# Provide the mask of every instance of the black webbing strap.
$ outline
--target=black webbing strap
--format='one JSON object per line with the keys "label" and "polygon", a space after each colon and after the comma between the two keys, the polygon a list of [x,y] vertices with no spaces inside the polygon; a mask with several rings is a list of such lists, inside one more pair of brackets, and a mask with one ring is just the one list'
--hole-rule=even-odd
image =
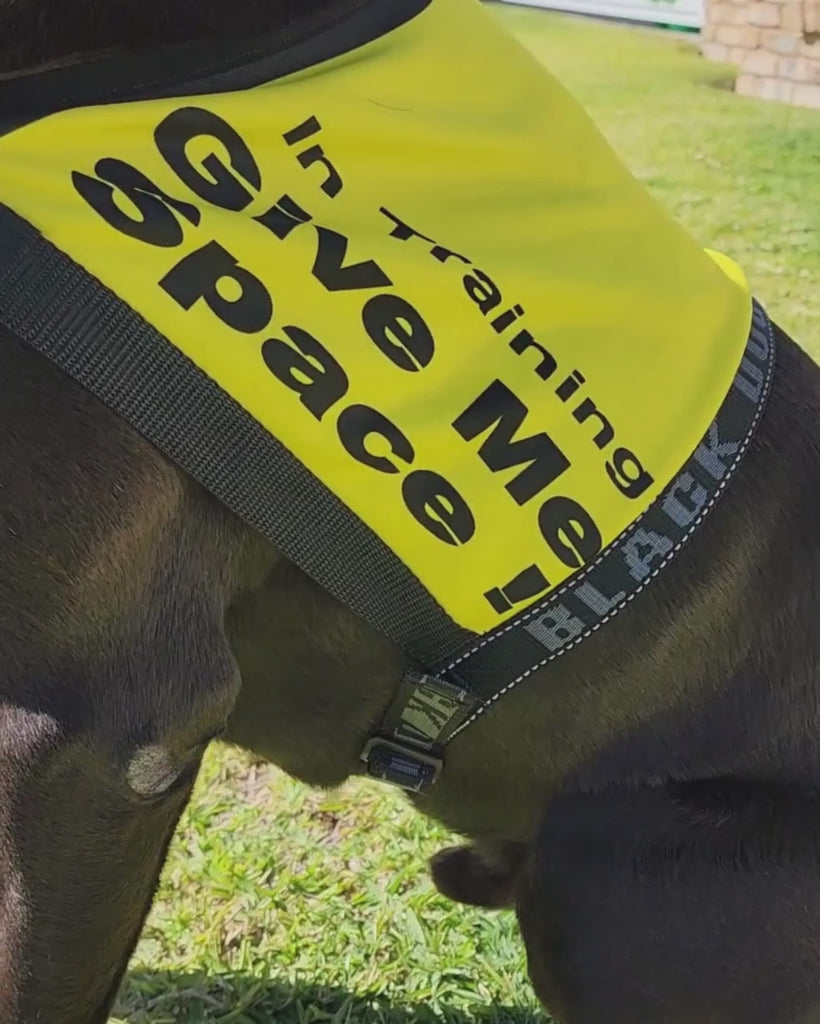
{"label": "black webbing strap", "polygon": [[329,592],[407,652],[419,665],[432,665],[458,652],[475,635],[457,626],[392,551],[281,444],[180,351],[117,296],[0,203],[0,323],[49,359],[115,412]]}

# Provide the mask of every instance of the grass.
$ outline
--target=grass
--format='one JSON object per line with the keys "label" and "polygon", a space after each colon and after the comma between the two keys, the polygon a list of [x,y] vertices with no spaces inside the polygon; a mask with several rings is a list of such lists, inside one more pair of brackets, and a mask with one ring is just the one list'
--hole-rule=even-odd
{"label": "grass", "polygon": [[468,1024],[532,1024],[541,1020],[525,978],[522,951],[511,914],[495,915],[459,908],[438,896],[424,871],[424,862],[450,837],[406,809],[401,798],[365,781],[347,785],[341,793],[325,794],[305,789],[268,766],[253,766],[245,756],[223,748],[210,756],[198,784],[196,799],[185,815],[156,905],[140,945],[114,1019],[131,1024],[304,1024],[311,1022],[386,1024]]}
{"label": "grass", "polygon": [[[360,781],[330,795],[313,792],[233,751],[218,747],[210,753],[173,847],[158,898],[112,1020],[122,1024],[393,1024],[533,1024],[541,1019],[527,982],[522,949],[510,913],[490,914],[453,906],[436,894],[425,872],[425,859],[452,838],[408,811],[399,796]],[[813,290],[820,276],[820,113],[738,98],[729,91],[729,70],[699,59],[691,38],[586,22],[522,8],[495,8],[498,15],[574,91],[633,170],[683,220],[699,240],[737,257],[776,319],[820,356],[820,307]]]}
{"label": "grass", "polygon": [[629,167],[703,244],[727,253],[742,266],[753,288],[775,319],[816,357],[820,359],[820,303],[817,299],[820,259],[820,112],[738,97],[732,91],[733,69],[699,58],[693,36],[574,19],[522,6],[500,10],[503,20],[583,104]]}

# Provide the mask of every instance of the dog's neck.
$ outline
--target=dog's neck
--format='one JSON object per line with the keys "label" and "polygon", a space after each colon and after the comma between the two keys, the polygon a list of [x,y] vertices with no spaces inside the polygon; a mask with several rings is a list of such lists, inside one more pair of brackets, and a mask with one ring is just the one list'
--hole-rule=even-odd
{"label": "dog's neck", "polygon": [[57,67],[66,66],[113,53],[144,50],[163,45],[198,40],[236,37],[283,29],[296,18],[321,17],[337,8],[356,6],[356,0],[231,0],[227,3],[222,0],[84,0],[69,4],[62,0],[0,0],[0,79],[22,76]]}

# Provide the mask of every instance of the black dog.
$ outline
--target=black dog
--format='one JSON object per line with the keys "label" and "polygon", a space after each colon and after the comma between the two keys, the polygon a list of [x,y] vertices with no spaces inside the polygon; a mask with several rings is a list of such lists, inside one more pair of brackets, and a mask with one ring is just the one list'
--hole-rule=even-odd
{"label": "black dog", "polygon": [[[432,868],[439,887],[457,900],[518,909],[537,993],[558,1019],[571,1024],[806,1024],[820,1020],[820,744],[816,738],[818,634],[814,621],[820,577],[816,504],[820,490],[820,375],[812,362],[779,331],[777,374],[765,415],[737,478],[683,553],[620,617],[504,700],[453,743],[441,780],[416,805],[476,843],[438,856]],[[5,1024],[102,1024],[152,899],[166,849],[208,743],[220,733],[315,786],[334,786],[358,770],[361,745],[382,716],[408,663],[401,652],[310,581],[103,406],[8,331],[0,330],[0,940],[0,1019]],[[6,97],[49,67],[200,38],[272,32],[272,47],[339,25],[365,0],[261,0],[75,0],[0,0],[0,122],[15,115]]]}

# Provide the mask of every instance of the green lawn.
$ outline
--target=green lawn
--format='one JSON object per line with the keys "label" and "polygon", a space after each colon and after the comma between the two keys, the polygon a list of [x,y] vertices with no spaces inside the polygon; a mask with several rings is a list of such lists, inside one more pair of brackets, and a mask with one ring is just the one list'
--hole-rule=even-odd
{"label": "green lawn", "polygon": [[721,250],[741,263],[755,292],[782,326],[820,359],[820,302],[817,297],[820,280],[820,112],[738,97],[729,90],[734,70],[699,58],[692,35],[597,24],[524,7],[501,9],[503,20],[577,96],[633,172],[672,210],[702,244]]}
{"label": "green lawn", "polygon": [[[337,794],[316,794],[222,747],[210,754],[176,841],[159,896],[113,1019],[128,1024],[307,1024],[320,1021],[351,1024],[434,1022],[528,1024],[541,1020],[527,983],[522,952],[510,914],[488,914],[453,906],[436,895],[425,873],[425,861],[450,837],[405,810],[400,798],[369,783],[350,784]],[[698,58],[691,37],[594,24],[527,9],[497,8],[497,13],[578,95],[635,172],[679,215],[701,242],[736,256],[777,320],[820,356],[820,303],[813,301],[820,273],[820,114],[737,98],[726,89],[730,72]]]}

